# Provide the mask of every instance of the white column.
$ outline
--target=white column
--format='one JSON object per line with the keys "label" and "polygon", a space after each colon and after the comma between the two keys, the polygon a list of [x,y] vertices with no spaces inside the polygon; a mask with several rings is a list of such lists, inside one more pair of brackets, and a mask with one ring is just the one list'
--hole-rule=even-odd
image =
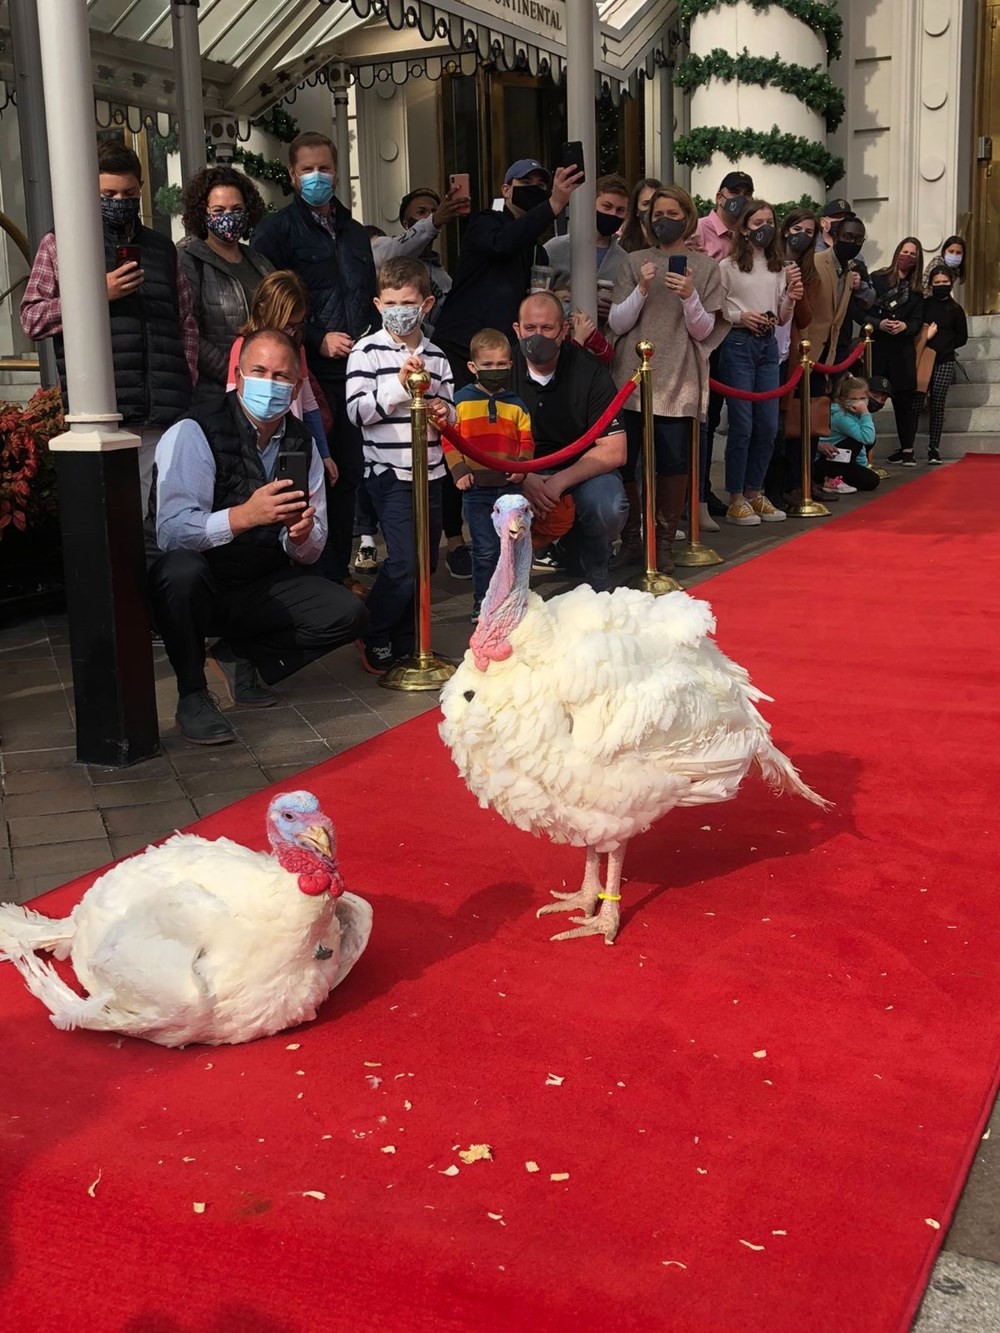
{"label": "white column", "polygon": [[645,79],[643,83],[645,132],[644,141],[645,175],[663,180],[667,184],[675,181],[674,154],[674,102],[673,69],[672,64],[656,71],[652,78]]}
{"label": "white column", "polygon": [[206,165],[205,128],[198,14],[199,0],[172,0],[171,7],[172,36],[178,107],[180,151],[183,177],[186,182]]}
{"label": "white column", "polygon": [[595,253],[596,176],[597,170],[594,54],[597,13],[593,0],[566,0],[567,50],[566,59],[568,140],[582,140],[586,171],[586,181],[574,192],[570,206],[570,247],[573,305],[582,309],[596,320],[597,304]]}
{"label": "white column", "polygon": [[[827,53],[824,37],[775,4],[761,13],[744,0],[734,4],[723,4],[692,19],[690,27],[690,54],[704,58],[720,48],[735,58],[746,48],[751,55],[772,59],[776,54],[787,63],[825,69]],[[713,78],[693,91],[691,98],[691,127],[708,126],[769,132],[776,125],[781,132],[826,144],[825,119],[799,101],[797,97],[780,89]],[[692,192],[713,199],[723,176],[733,169],[743,169],[753,176],[757,195],[775,203],[796,200],[805,194],[822,201],[827,192],[823,181],[799,169],[766,163],[752,153],[734,161],[716,151],[708,164],[692,167]]]}

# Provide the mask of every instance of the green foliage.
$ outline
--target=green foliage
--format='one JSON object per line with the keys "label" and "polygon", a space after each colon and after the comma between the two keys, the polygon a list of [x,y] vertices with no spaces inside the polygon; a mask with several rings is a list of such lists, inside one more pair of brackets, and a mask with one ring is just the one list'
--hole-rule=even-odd
{"label": "green foliage", "polygon": [[276,105],[269,111],[251,122],[253,127],[271,135],[283,143],[287,144],[292,142],[300,132],[300,127],[296,119],[280,105]]}
{"label": "green foliage", "polygon": [[[808,195],[804,194],[798,200],[781,202],[773,204],[776,220],[780,227],[789,212],[798,209],[807,209],[819,214],[823,205]],[[693,200],[700,216],[705,216],[715,208],[715,202],[698,195]]]}
{"label": "green foliage", "polygon": [[742,130],[706,126],[697,128],[678,138],[675,144],[675,161],[687,166],[703,166],[709,162],[714,152],[719,152],[734,163],[748,155],[756,155],[769,164],[788,166],[821,178],[828,188],[844,176],[844,160],[830,153],[823,145],[803,137],[782,133],[776,125],[770,131]]}
{"label": "green foliage", "polygon": [[179,216],[182,210],[182,188],[178,185],[164,184],[158,188],[153,197],[153,208],[155,213],[168,217]]}
{"label": "green foliage", "polygon": [[715,78],[728,82],[736,80],[741,83],[775,87],[795,97],[810,109],[825,117],[828,130],[832,132],[839,126],[845,113],[844,93],[819,66],[811,68],[783,61],[777,55],[773,57],[751,56],[746,48],[735,58],[722,48],[715,48],[706,58],[690,54],[681,64],[674,74],[675,83],[687,93]]}
{"label": "green foliage", "polygon": [[[806,24],[810,29],[823,35],[826,40],[829,64],[839,59],[842,51],[843,21],[832,0],[829,4],[822,0],[746,0],[758,12],[766,12],[773,4]],[[736,4],[739,0],[679,0],[678,14],[684,24],[688,24],[695,17],[718,9],[721,4]]]}
{"label": "green foliage", "polygon": [[47,447],[48,441],[64,429],[63,410],[60,389],[38,389],[27,404],[0,403],[0,541],[7,529],[23,531],[56,515],[58,510],[54,462]]}

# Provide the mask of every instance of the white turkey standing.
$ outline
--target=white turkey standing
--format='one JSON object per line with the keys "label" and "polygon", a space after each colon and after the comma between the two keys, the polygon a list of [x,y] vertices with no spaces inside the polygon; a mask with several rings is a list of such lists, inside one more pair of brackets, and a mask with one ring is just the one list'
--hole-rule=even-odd
{"label": "white turkey standing", "polygon": [[[114,866],[93,883],[67,919],[57,921],[15,904],[0,905],[0,953],[18,968],[31,992],[48,1007],[56,1027],[103,1030],[141,1037],[162,1045],[242,1043],[312,1019],[330,991],[343,980],[366,947],[373,917],[369,903],[345,890],[337,862],[334,826],[312,793],[302,791],[278,794],[268,806],[267,825],[272,854],[255,852],[232,841],[180,834]],[[88,993],[86,999],[67,986],[52,967],[34,956],[39,949],[71,960],[76,977]]]}
{"label": "white turkey standing", "polygon": [[[628,842],[674,807],[719,802],[733,798],[753,761],[777,790],[789,790],[823,807],[828,803],[803,783],[791,762],[774,745],[755,701],[769,698],[750,684],[747,672],[727,658],[709,637],[715,625],[709,606],[679,591],[660,598],[627,588],[599,594],[585,585],[545,602],[529,590],[531,557],[530,508],[522,496],[505,496],[494,507],[493,521],[501,541],[500,559],[464,660],[442,691],[442,736],[471,792],[516,827],[586,849],[585,879],[577,893],[552,893],[557,900],[537,912],[582,910],[572,929],[553,936],[556,941],[598,933],[611,945],[618,930],[622,866]],[[600,856],[608,854],[606,880],[602,885]]]}

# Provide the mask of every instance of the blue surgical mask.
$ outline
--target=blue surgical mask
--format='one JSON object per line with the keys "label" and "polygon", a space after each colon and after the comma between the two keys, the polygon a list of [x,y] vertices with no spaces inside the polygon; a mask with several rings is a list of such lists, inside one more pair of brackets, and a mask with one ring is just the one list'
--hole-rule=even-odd
{"label": "blue surgical mask", "polygon": [[242,376],[242,390],[239,395],[240,401],[246,411],[259,422],[270,422],[284,415],[292,404],[294,388],[293,384],[260,377]]}
{"label": "blue surgical mask", "polygon": [[329,202],[334,192],[334,176],[329,173],[316,170],[305,173],[300,177],[299,186],[302,199],[310,206],[319,207]]}

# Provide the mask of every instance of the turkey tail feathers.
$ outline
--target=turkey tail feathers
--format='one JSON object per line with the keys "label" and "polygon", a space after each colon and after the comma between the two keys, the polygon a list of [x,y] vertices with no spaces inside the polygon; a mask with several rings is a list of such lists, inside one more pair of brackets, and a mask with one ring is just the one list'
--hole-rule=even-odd
{"label": "turkey tail feathers", "polygon": [[16,953],[6,955],[21,974],[28,990],[49,1009],[52,1023],[60,1030],[71,1030],[77,1028],[96,1028],[100,1030],[112,1030],[117,1026],[106,1008],[110,994],[83,998],[65,984],[52,967],[28,953]]}
{"label": "turkey tail feathers", "polygon": [[791,760],[773,745],[769,738],[761,738],[755,757],[766,781],[779,794],[790,792],[803,798],[824,809],[830,809],[834,803],[822,797],[805,784]]}
{"label": "turkey tail feathers", "polygon": [[0,958],[24,952],[28,953],[38,950],[55,951],[58,957],[66,957],[75,933],[75,924],[72,918],[54,920],[22,906],[8,903],[0,905]]}

